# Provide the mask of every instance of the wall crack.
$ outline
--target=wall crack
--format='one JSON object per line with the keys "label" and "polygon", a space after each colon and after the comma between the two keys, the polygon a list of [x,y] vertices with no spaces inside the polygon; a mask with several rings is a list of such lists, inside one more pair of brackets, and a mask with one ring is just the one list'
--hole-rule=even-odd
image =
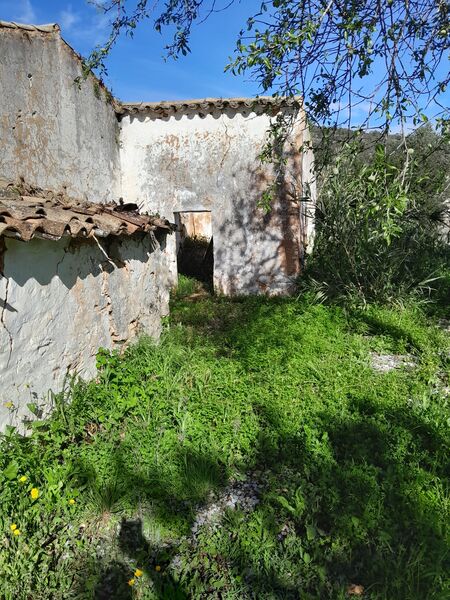
{"label": "wall crack", "polygon": [[9,339],[9,353],[6,365],[6,368],[8,368],[11,357],[13,350],[13,338],[11,333],[6,324],[5,317],[5,312],[8,305],[9,283],[9,279],[5,277],[4,273],[0,273],[0,275],[6,279],[5,297],[4,302],[0,316],[0,321],[8,335]]}
{"label": "wall crack", "polygon": [[225,128],[225,136],[228,142],[224,154],[220,163],[220,168],[222,168],[231,148],[232,136],[229,135],[227,124],[225,120],[224,121],[225,116],[222,116],[222,122]]}
{"label": "wall crack", "polygon": [[101,310],[101,312],[105,312],[108,316],[109,331],[111,339],[114,342],[117,335],[115,328],[114,320],[113,315],[113,309],[112,300],[110,296],[109,289],[109,275],[105,267],[108,263],[103,262],[101,265],[103,274],[102,291],[102,295],[106,300],[106,304]]}
{"label": "wall crack", "polygon": [[63,253],[62,257],[58,262],[56,265],[56,275],[59,276],[59,269],[66,256],[68,250],[67,248],[63,248]]}

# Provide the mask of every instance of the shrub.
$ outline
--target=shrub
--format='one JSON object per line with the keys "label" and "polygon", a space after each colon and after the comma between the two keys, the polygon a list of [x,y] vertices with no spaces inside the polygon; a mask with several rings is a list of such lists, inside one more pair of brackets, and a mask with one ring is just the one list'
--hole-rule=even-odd
{"label": "shrub", "polygon": [[361,157],[367,157],[367,152],[361,155],[361,141],[355,140],[345,145],[325,174],[316,209],[316,232],[315,248],[308,267],[309,285],[320,286],[321,292],[331,296],[353,296],[364,302],[375,299],[385,301],[415,290],[430,291],[444,276],[450,255],[442,230],[449,208],[445,198],[450,158],[448,151],[439,155],[439,167],[433,171],[430,164],[433,149],[445,141],[439,135],[426,131],[433,141],[424,143],[424,134],[414,134],[408,152],[395,152],[388,155],[384,146],[378,145],[370,160],[363,164]]}

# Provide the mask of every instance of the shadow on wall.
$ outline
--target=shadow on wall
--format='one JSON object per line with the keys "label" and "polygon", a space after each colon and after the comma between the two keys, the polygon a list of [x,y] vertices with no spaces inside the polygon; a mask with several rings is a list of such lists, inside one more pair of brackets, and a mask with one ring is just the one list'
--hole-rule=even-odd
{"label": "shadow on wall", "polygon": [[50,284],[54,278],[58,278],[67,289],[72,289],[78,280],[83,280],[89,277],[96,277],[103,272],[111,273],[117,269],[126,268],[130,261],[138,261],[145,264],[152,253],[159,249],[164,251],[166,244],[166,234],[157,234],[143,234],[132,238],[111,236],[107,238],[97,239],[87,238],[83,239],[63,238],[57,241],[51,241],[40,239],[34,239],[28,242],[22,242],[9,238],[5,239],[5,247],[1,258],[3,265],[3,276],[14,281],[18,286],[23,287],[28,280],[34,280],[43,286]]}
{"label": "shadow on wall", "polygon": [[[289,172],[284,172],[268,212],[258,205],[266,191],[273,182],[273,177],[267,173],[267,167],[248,168],[245,174],[240,171],[234,171],[233,175],[239,182],[244,181],[239,187],[228,211],[225,209],[219,216],[213,208],[214,262],[214,288],[216,292],[228,295],[255,293],[266,293],[271,295],[290,294],[294,289],[296,280],[302,271],[306,247],[306,222],[302,205],[301,154],[292,152],[288,153]],[[251,197],[244,192],[252,190]]]}
{"label": "shadow on wall", "polygon": [[180,121],[184,119],[191,121],[200,118],[202,121],[208,117],[212,117],[216,121],[220,119],[225,115],[231,120],[238,114],[242,115],[244,117],[248,117],[254,112],[253,109],[238,110],[234,109],[220,109],[212,111],[207,111],[203,113],[199,112],[198,109],[187,109],[183,111],[168,109],[164,115],[160,112],[156,113],[151,111],[147,112],[142,112],[132,113],[128,115],[131,124],[135,120],[143,123],[149,120],[153,121],[159,121],[168,122],[171,120]]}

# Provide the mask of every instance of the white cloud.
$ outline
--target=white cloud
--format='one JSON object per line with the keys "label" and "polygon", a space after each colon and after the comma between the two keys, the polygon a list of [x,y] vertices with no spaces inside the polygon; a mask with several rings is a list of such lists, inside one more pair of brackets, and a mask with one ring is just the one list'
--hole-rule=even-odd
{"label": "white cloud", "polygon": [[14,15],[14,20],[18,22],[25,23],[36,23],[36,14],[31,2],[31,0],[18,0],[17,5],[16,11]]}
{"label": "white cloud", "polygon": [[80,16],[74,12],[70,3],[60,14],[59,20],[63,33],[66,31],[71,31],[74,27],[80,20]]}
{"label": "white cloud", "polygon": [[[77,43],[81,51],[89,49],[93,46],[103,43],[108,38],[109,30],[110,17],[109,13],[103,13],[91,8],[86,12],[82,14],[73,11],[70,4],[60,14],[60,24],[62,29],[62,33],[70,34],[70,39]],[[82,28],[79,24],[82,23]]]}

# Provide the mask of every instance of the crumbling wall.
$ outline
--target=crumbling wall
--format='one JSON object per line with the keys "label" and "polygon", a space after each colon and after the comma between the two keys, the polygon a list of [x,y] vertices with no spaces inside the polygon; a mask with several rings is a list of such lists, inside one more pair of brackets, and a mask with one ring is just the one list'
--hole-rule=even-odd
{"label": "crumbling wall", "polygon": [[[262,194],[275,177],[271,165],[262,165],[259,156],[267,138],[267,133],[272,117],[260,110],[223,109],[200,115],[193,110],[181,108],[170,115],[162,116],[143,109],[134,114],[126,113],[121,120],[121,144],[122,192],[127,199],[140,203],[147,209],[157,211],[171,220],[178,211],[211,211],[214,242],[214,287],[217,292],[226,294],[255,293],[283,294],[291,290],[293,282],[301,270],[303,257],[311,231],[300,200],[304,192],[305,170],[301,147],[308,133],[302,116],[299,112],[285,149],[289,156],[284,179],[269,214],[257,206]],[[175,238],[170,242],[172,253],[172,277],[176,280],[176,257]]]}
{"label": "crumbling wall", "polygon": [[[125,346],[141,332],[158,337],[161,327],[161,316],[168,314],[169,286],[167,279],[167,259],[165,251],[165,236],[158,239],[153,234],[135,238],[119,238],[112,242],[63,238],[58,241],[34,239],[26,243],[9,238],[0,237],[0,270],[4,276],[0,278],[0,430],[8,424],[19,425],[24,418],[31,416],[26,403],[37,401],[43,404],[45,410],[51,409],[51,399],[47,394],[49,389],[59,393],[68,373],[91,379],[95,374],[96,355],[100,347],[111,348]],[[97,244],[102,244],[103,252]]]}
{"label": "crumbling wall", "polygon": [[58,192],[66,190],[68,195],[97,202],[120,197],[119,134],[117,120],[110,96],[92,75],[78,86],[74,80],[81,75],[81,61],[72,49],[62,40],[57,26],[38,28],[32,26],[14,28],[12,24],[0,23],[0,177],[15,182],[21,177],[29,184]]}

